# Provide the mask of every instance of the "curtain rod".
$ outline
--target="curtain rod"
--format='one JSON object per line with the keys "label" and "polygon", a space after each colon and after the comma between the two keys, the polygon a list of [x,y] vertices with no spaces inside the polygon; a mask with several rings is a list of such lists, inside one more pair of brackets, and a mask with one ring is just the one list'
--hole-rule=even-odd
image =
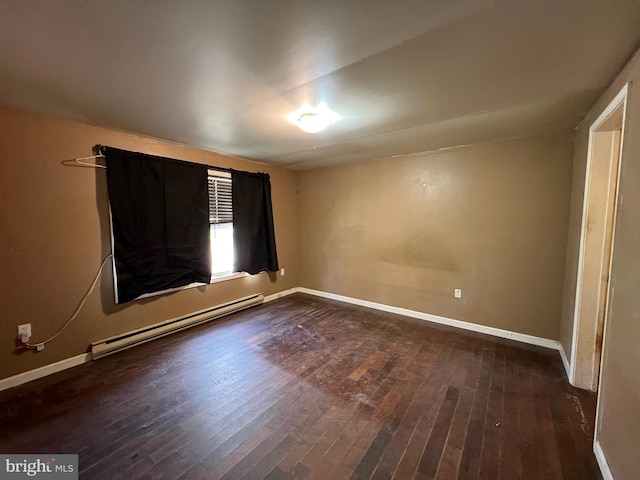
{"label": "curtain rod", "polygon": [[96,162],[90,162],[90,160],[95,160],[99,158],[106,158],[104,151],[104,149],[109,148],[125,151],[132,153],[150,156],[163,159],[203,166],[211,170],[230,173],[232,169],[230,168],[219,167],[201,163],[184,160],[175,159],[167,157],[162,157],[155,155],[147,154],[114,148],[98,144],[93,148],[98,154],[91,156],[72,159],[75,164],[87,167],[100,168],[107,168],[107,166]]}

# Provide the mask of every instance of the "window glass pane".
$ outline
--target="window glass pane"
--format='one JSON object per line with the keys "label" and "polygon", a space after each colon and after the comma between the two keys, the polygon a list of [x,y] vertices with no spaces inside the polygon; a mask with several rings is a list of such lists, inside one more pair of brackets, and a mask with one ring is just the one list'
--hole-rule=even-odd
{"label": "window glass pane", "polygon": [[212,270],[212,277],[215,277],[233,273],[234,256],[233,243],[233,223],[225,223],[223,224],[211,224],[210,227]]}

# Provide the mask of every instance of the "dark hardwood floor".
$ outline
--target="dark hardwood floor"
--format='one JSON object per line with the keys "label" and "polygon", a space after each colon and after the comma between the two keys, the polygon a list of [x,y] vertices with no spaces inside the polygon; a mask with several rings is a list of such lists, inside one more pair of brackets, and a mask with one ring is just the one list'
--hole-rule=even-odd
{"label": "dark hardwood floor", "polygon": [[601,479],[591,448],[596,396],[569,386],[558,352],[428,324],[385,313],[304,295],[296,294],[0,393],[0,453],[78,453],[82,479],[273,479],[504,479]]}

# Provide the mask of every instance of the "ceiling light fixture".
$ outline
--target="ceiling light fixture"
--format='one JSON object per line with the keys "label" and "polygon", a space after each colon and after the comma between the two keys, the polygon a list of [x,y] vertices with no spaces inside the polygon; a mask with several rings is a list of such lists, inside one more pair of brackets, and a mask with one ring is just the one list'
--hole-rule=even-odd
{"label": "ceiling light fixture", "polygon": [[306,101],[300,109],[288,115],[287,119],[298,126],[303,131],[309,133],[317,133],[323,131],[330,125],[334,123],[341,118],[338,114],[330,110],[325,102],[321,102],[317,107],[312,108]]}

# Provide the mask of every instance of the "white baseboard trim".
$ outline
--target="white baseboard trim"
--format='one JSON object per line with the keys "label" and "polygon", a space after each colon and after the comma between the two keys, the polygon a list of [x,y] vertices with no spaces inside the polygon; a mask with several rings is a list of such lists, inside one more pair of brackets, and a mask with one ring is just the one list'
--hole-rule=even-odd
{"label": "white baseboard trim", "polygon": [[570,364],[566,355],[564,348],[560,342],[559,346],[559,350],[562,361],[566,372],[567,378],[571,384],[571,371]]}
{"label": "white baseboard trim", "polygon": [[91,361],[91,353],[86,353],[69,358],[41,367],[6,378],[0,380],[0,391],[1,391],[50,375]]}
{"label": "white baseboard trim", "polygon": [[603,451],[599,442],[600,441],[595,440],[593,450],[602,474],[604,480],[615,480],[611,472],[607,461]]}
{"label": "white baseboard trim", "polygon": [[[0,380],[0,391],[15,387],[23,384],[61,371],[88,362],[92,360],[90,353],[87,353],[66,359],[25,372],[9,377]],[[299,288],[296,287],[267,296],[265,296],[263,302],[266,303],[297,292]]]}
{"label": "white baseboard trim", "polygon": [[[561,344],[557,341],[482,325],[462,321],[402,308],[330,293],[311,289],[304,287],[294,287],[265,297],[263,303],[267,303],[298,292],[340,301],[391,313],[402,315],[426,321],[499,337],[548,348],[559,350],[568,373],[568,363]],[[7,378],[0,380],[0,391],[5,390],[54,373],[91,361],[91,354],[86,353]]]}
{"label": "white baseboard trim", "polygon": [[561,346],[558,341],[486,326],[429,314],[417,311],[406,309],[354,298],[311,289],[304,287],[298,287],[297,292],[304,293],[353,304],[387,312],[406,316],[418,319],[471,331],[477,332],[539,346],[557,350],[561,350]]}
{"label": "white baseboard trim", "polygon": [[295,288],[290,288],[290,289],[279,292],[264,297],[263,303],[267,303],[278,299],[295,293],[298,292],[299,288],[297,287],[293,287]]}

